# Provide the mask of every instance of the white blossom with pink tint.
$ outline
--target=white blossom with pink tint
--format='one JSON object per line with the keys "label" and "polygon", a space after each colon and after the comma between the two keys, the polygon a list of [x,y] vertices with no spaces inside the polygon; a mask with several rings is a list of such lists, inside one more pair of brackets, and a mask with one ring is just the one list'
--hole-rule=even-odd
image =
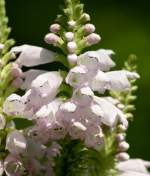
{"label": "white blossom with pink tint", "polygon": [[121,176],[148,176],[150,175],[147,169],[150,167],[150,162],[139,159],[130,159],[130,160],[122,162],[121,162],[117,165],[117,169],[118,169],[120,174],[118,175]]}
{"label": "white blossom with pink tint", "polygon": [[22,133],[16,130],[11,132],[7,135],[6,145],[6,149],[13,154],[18,154],[23,152],[24,150],[25,152],[26,146],[26,140],[24,136],[23,137]]}

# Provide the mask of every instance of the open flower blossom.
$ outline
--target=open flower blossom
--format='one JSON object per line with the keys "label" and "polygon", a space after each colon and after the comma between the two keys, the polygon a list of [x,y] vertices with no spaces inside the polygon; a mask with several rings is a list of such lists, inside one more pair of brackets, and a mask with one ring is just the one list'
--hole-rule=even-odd
{"label": "open flower blossom", "polygon": [[139,159],[131,159],[129,160],[124,162],[120,162],[117,166],[117,167],[119,171],[119,176],[148,176],[150,175],[147,169],[150,167],[150,162]]}
{"label": "open flower blossom", "polygon": [[97,91],[101,93],[103,93],[107,90],[123,91],[127,91],[130,87],[130,83],[128,79],[136,79],[140,76],[136,73],[127,71],[127,70],[114,71],[109,71],[110,69],[110,68],[115,66],[114,62],[111,60],[110,55],[114,53],[110,50],[99,50],[97,51],[92,51],[85,53],[78,58],[78,65],[70,70],[70,71],[66,79],[67,83],[75,88],[79,87],[86,86],[88,85],[93,91]]}
{"label": "open flower blossom", "polygon": [[[64,175],[71,176],[99,176],[112,176],[116,175],[121,176],[150,176],[148,170],[150,167],[150,162],[139,159],[130,159],[128,152],[130,145],[126,140],[126,132],[129,124],[128,119],[133,116],[132,111],[135,108],[132,102],[136,97],[133,92],[137,89],[134,81],[140,77],[136,71],[136,65],[133,63],[135,58],[125,62],[124,69],[120,70],[113,70],[116,65],[111,56],[115,54],[111,49],[99,49],[95,51],[90,51],[86,48],[101,42],[101,36],[96,33],[96,28],[90,21],[90,16],[83,11],[84,4],[80,4],[80,0],[65,0],[63,14],[58,14],[54,24],[50,25],[48,34],[45,35],[44,40],[48,44],[58,48],[55,52],[41,47],[25,44],[20,46],[10,47],[15,43],[7,38],[10,30],[7,26],[8,19],[5,17],[4,0],[0,0],[0,41],[0,68],[0,162],[0,176],[60,176]],[[54,66],[52,69],[47,66],[55,62]]]}
{"label": "open flower blossom", "polygon": [[[94,90],[103,93],[107,90],[113,90],[126,91],[130,86],[129,79],[135,79],[139,77],[137,73],[133,73],[125,70],[121,71],[112,71],[108,72],[110,68],[115,66],[115,63],[111,60],[110,55],[114,53],[110,50],[101,50],[84,53],[78,57],[78,65],[71,69],[66,78],[66,83],[67,83],[74,88],[73,94],[71,98],[65,102],[55,97],[59,91],[59,88],[63,80],[59,72],[48,72],[42,73],[32,80],[33,76],[32,74],[28,74],[28,86],[24,87],[30,87],[30,89],[26,91],[25,95],[21,96],[14,94],[8,97],[4,105],[3,111],[8,115],[14,115],[26,118],[31,119],[35,122],[35,127],[28,132],[32,134],[36,131],[37,137],[42,140],[43,133],[46,139],[43,141],[63,139],[67,133],[74,139],[81,139],[87,146],[96,148],[99,145],[103,143],[103,134],[102,125],[105,125],[113,129],[119,122],[126,128],[129,126],[125,116],[121,110],[105,97],[98,97],[94,95]],[[24,61],[21,54],[17,60],[19,62]],[[32,66],[23,62],[24,63],[21,65]],[[32,72],[31,69],[28,73]],[[49,62],[47,60],[43,62]]]}
{"label": "open flower blossom", "polygon": [[34,46],[30,45],[20,45],[22,46],[13,47],[10,52],[16,55],[17,58],[12,68],[12,75],[17,78],[21,78],[23,82],[20,86],[22,90],[29,89],[31,84],[31,83],[35,78],[41,74],[47,72],[43,70],[33,69],[27,70],[29,71],[22,72],[22,74],[18,74],[18,72],[21,72],[21,68],[24,67],[31,68],[29,67],[34,67],[40,65],[46,64],[58,61],[58,59],[59,55],[56,53],[52,51],[50,51],[41,47]]}

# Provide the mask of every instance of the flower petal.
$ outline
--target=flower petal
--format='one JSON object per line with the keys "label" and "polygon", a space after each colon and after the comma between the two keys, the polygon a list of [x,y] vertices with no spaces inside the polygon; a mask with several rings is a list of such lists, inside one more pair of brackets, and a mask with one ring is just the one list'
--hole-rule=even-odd
{"label": "flower petal", "polygon": [[22,45],[20,46],[11,48],[13,49],[10,51],[16,54],[20,54],[16,61],[19,65],[29,67],[35,66],[43,64],[50,63],[56,61],[57,54],[53,52],[48,50],[41,47],[34,46],[30,45]]}
{"label": "flower petal", "polygon": [[98,91],[100,93],[104,93],[107,88],[108,90],[109,80],[109,79],[107,75],[103,72],[99,70],[98,71],[95,77],[93,78],[91,86],[94,91]]}
{"label": "flower petal", "polygon": [[24,110],[25,106],[23,102],[22,103],[21,98],[20,96],[16,94],[13,94],[9,96],[4,103],[3,108],[3,112],[7,114],[7,115],[11,115],[18,116],[22,115],[22,113]]}
{"label": "flower petal", "polygon": [[55,71],[53,72],[48,72],[40,75],[34,80],[33,81],[31,85],[31,89],[34,91],[37,91],[41,97],[45,97],[50,96],[48,97],[54,98],[56,95],[58,91],[58,89],[61,84],[63,80],[63,79],[60,74],[60,73]]}
{"label": "flower petal", "polygon": [[24,150],[25,152],[26,146],[26,140],[25,138],[19,131],[15,130],[16,131],[10,132],[7,136],[6,145],[6,149],[10,150],[8,151],[14,154],[19,154],[23,152]]}
{"label": "flower petal", "polygon": [[138,74],[134,72],[131,72],[123,70],[121,71],[115,71],[107,72],[106,74],[108,77],[110,82],[109,85],[109,90],[122,91],[124,91],[129,90],[130,86],[130,83],[128,79],[130,78],[131,79],[135,79],[139,78],[139,75]]}
{"label": "flower petal", "polygon": [[78,64],[80,65],[84,65],[85,66],[90,70],[95,70],[100,69],[102,71],[106,71],[111,70],[109,69],[115,66],[115,63],[111,60],[110,56],[115,53],[111,50],[107,50],[101,49],[100,50],[94,51],[89,51],[79,56],[78,60]]}
{"label": "flower petal", "polygon": [[[120,162],[117,167],[120,172],[132,171],[135,172],[144,173],[148,173],[146,166],[145,166],[145,161],[144,161],[140,159],[131,159],[129,160],[124,162]],[[150,162],[146,162],[147,163],[149,163],[149,167],[150,166]]]}
{"label": "flower petal", "polygon": [[101,119],[104,124],[109,126],[112,127],[119,121],[127,128],[128,124],[128,123],[125,116],[122,112],[122,111],[117,108],[112,104],[104,98],[99,98],[101,97],[94,96],[94,100],[96,104],[97,103],[101,109],[102,112],[104,113],[102,117],[101,118]]}
{"label": "flower petal", "polygon": [[73,68],[72,68],[68,74],[66,78],[66,83],[67,83],[73,87],[80,87],[86,83],[87,79],[87,75],[86,75],[88,71],[86,68],[87,67],[81,66],[77,66]]}
{"label": "flower petal", "polygon": [[21,84],[21,89],[26,90],[26,89],[30,89],[31,88],[31,84],[33,80],[37,78],[38,75],[39,77],[39,75],[44,73],[47,71],[41,70],[35,70],[31,69],[28,71],[24,72],[23,81],[24,79],[22,86]]}

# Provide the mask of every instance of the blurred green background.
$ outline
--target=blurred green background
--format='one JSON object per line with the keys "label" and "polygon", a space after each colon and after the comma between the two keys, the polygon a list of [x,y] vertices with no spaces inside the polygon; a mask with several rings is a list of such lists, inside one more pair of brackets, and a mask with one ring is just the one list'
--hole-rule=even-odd
{"label": "blurred green background", "polygon": [[[150,5],[149,1],[143,0],[139,1],[135,0],[82,0],[85,4],[85,10],[90,14],[92,18],[92,22],[97,26],[97,32],[102,36],[102,41],[97,48],[109,48],[113,49],[116,53],[115,60],[118,64],[118,68],[122,66],[124,61],[128,56],[128,55],[133,53],[137,55],[138,57],[139,72],[142,78],[138,81],[139,87],[138,94],[138,98],[136,104],[137,109],[135,113],[135,117],[134,121],[130,125],[128,139],[131,145],[130,153],[132,157],[140,157],[144,159],[150,160],[150,99],[149,101],[150,95]],[[6,0],[7,4],[7,13],[10,19],[9,24],[12,28],[11,38],[12,37],[16,39],[18,45],[26,43],[33,44],[46,47],[50,47],[44,43],[43,38],[48,31],[49,26],[53,21],[59,11],[59,4],[64,0]]]}

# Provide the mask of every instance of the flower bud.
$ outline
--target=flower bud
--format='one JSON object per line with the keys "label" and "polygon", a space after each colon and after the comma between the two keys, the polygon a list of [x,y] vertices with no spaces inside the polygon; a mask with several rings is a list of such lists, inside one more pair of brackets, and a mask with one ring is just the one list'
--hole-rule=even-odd
{"label": "flower bud", "polygon": [[120,103],[116,106],[120,109],[122,110],[126,107],[122,104]]}
{"label": "flower bud", "polygon": [[0,116],[0,130],[4,129],[5,128],[6,122],[5,118],[1,113]]}
{"label": "flower bud", "polygon": [[68,22],[69,28],[72,29],[76,26],[76,22],[73,20],[72,20]]}
{"label": "flower bud", "polygon": [[123,152],[128,150],[130,146],[126,141],[123,141],[119,143],[118,147],[119,151],[122,151]]}
{"label": "flower bud", "polygon": [[89,23],[90,24],[86,24],[84,27],[84,30],[86,34],[90,34],[94,32],[95,30],[95,26],[94,25]]}
{"label": "flower bud", "polygon": [[1,52],[4,48],[4,44],[0,43],[0,50]]}
{"label": "flower bud", "polygon": [[120,124],[118,127],[119,132],[123,132],[127,130],[127,129],[124,125]]}
{"label": "flower bud", "polygon": [[23,80],[21,78],[17,78],[12,82],[12,86],[16,88],[20,88],[23,83]]}
{"label": "flower bud", "polygon": [[60,44],[62,44],[62,42],[63,42],[61,38],[55,34],[51,33],[50,33],[46,35],[44,39],[46,43],[50,44],[54,44],[52,45],[56,46]]}
{"label": "flower bud", "polygon": [[125,135],[122,133],[118,133],[116,137],[117,141],[120,142],[125,140]]}
{"label": "flower bud", "polygon": [[61,27],[59,24],[52,24],[50,27],[50,31],[53,33],[58,33],[60,31]]}
{"label": "flower bud", "polygon": [[116,157],[119,161],[125,161],[129,160],[130,157],[128,153],[124,152],[117,154]]}
{"label": "flower bud", "polygon": [[91,34],[86,37],[86,42],[88,46],[90,46],[96,44],[100,42],[101,38],[98,34],[94,33]]}
{"label": "flower bud", "polygon": [[66,32],[68,33],[65,33],[65,36],[68,42],[69,42],[73,41],[74,37],[74,33],[70,32]]}
{"label": "flower bud", "polygon": [[22,77],[23,73],[21,69],[19,68],[18,64],[13,63],[12,69],[11,70],[11,74],[15,77]]}
{"label": "flower bud", "polygon": [[82,15],[80,19],[81,22],[86,22],[90,21],[90,15],[86,13],[82,14]]}
{"label": "flower bud", "polygon": [[76,54],[69,54],[67,58],[69,63],[72,65],[76,64],[77,62],[77,58],[78,58]]}
{"label": "flower bud", "polygon": [[77,48],[77,44],[74,42],[69,42],[67,45],[67,46],[69,53],[73,54],[73,52],[74,54]]}

